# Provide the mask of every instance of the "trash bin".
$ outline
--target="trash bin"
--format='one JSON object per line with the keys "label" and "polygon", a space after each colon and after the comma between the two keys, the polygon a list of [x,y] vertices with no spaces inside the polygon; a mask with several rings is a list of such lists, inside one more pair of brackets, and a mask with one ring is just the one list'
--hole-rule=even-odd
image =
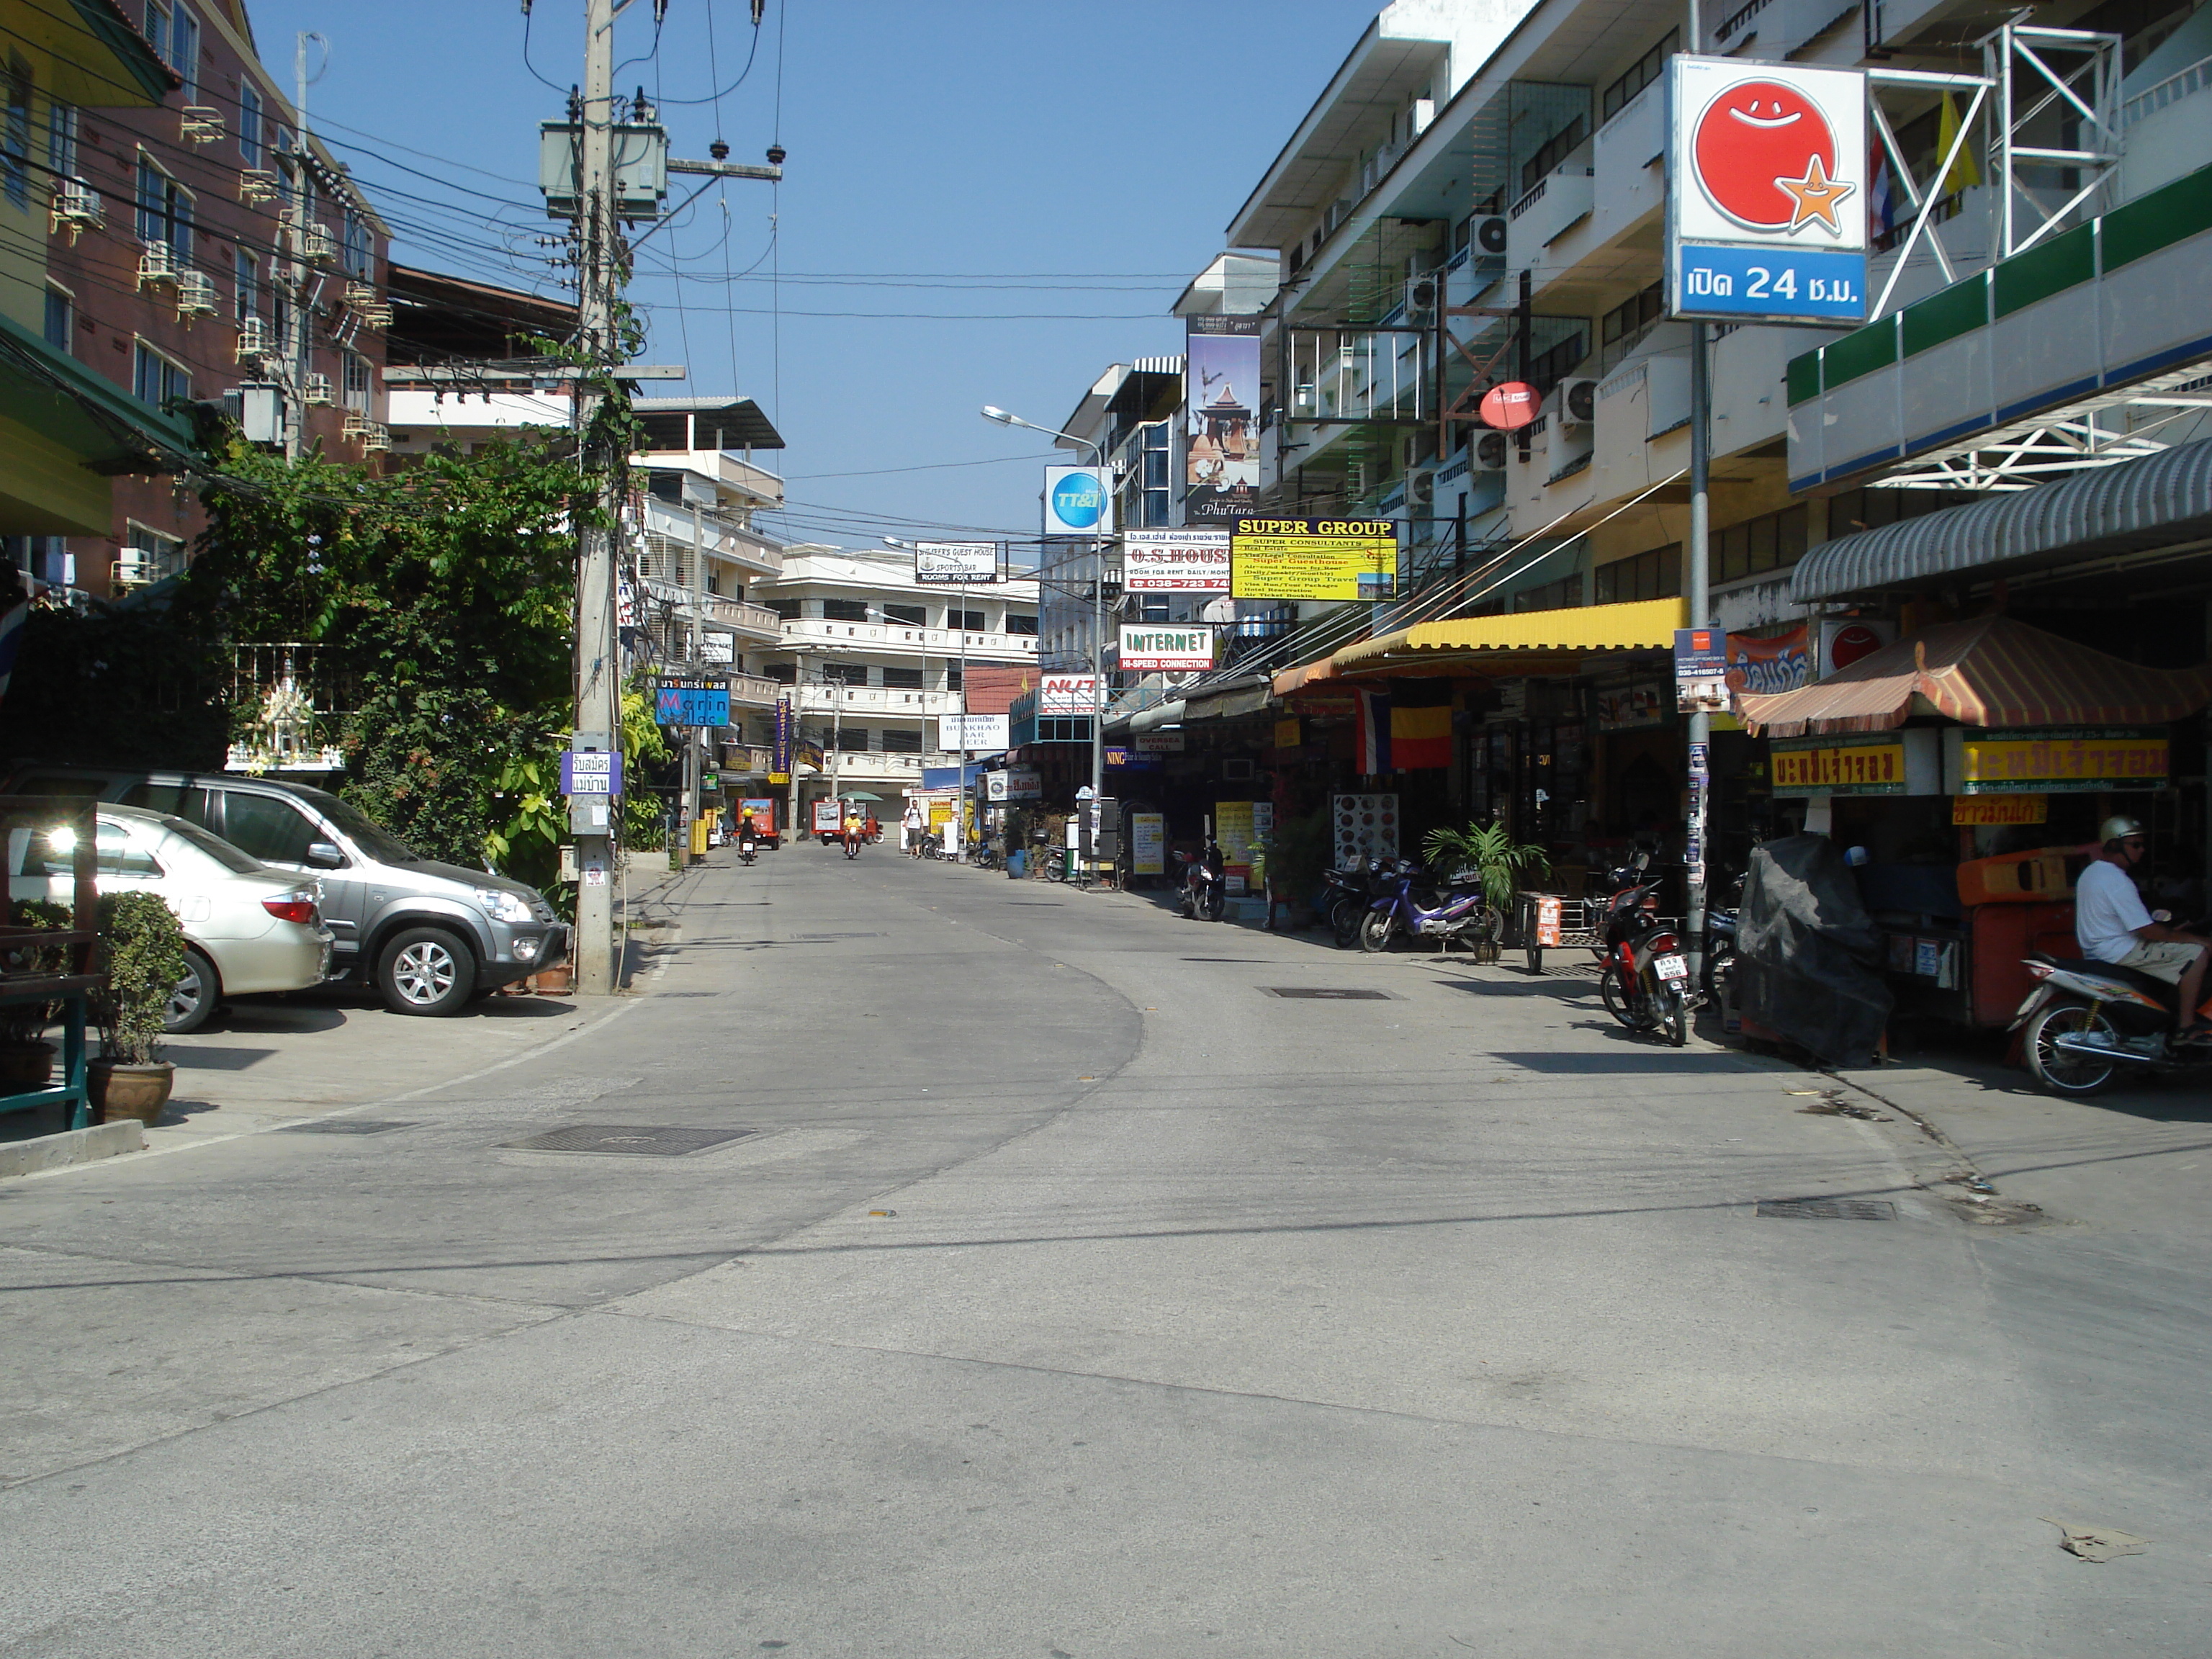
{"label": "trash bin", "polygon": [[1011,878],[1020,878],[1025,875],[1029,854],[1025,849],[1018,849],[1009,854],[1006,862],[1006,872]]}

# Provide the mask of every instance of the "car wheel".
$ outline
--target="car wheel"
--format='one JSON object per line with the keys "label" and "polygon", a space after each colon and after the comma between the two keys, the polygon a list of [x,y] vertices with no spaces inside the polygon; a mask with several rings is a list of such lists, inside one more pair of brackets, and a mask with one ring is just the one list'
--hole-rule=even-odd
{"label": "car wheel", "polygon": [[163,1028],[165,1034],[179,1035],[200,1029],[213,1014],[220,1000],[220,979],[210,959],[196,947],[185,948],[186,973],[173,990],[164,1010]]}
{"label": "car wheel", "polygon": [[386,943],[377,962],[376,988],[388,1007],[397,1013],[442,1017],[459,1012],[466,1004],[474,988],[476,966],[472,953],[455,934],[441,928],[424,927],[404,929]]}

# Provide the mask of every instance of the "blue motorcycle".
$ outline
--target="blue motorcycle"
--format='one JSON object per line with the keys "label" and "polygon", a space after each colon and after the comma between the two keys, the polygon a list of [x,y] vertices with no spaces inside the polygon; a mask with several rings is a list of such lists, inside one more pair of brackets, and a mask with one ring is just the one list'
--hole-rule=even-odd
{"label": "blue motorcycle", "polygon": [[1358,943],[1365,952],[1383,952],[1399,933],[1437,940],[1440,953],[1456,942],[1473,947],[1484,940],[1494,945],[1503,939],[1504,917],[1489,905],[1480,890],[1443,894],[1433,908],[1425,907],[1417,901],[1414,891],[1422,868],[1410,860],[1401,860],[1382,896],[1375,899],[1361,923]]}

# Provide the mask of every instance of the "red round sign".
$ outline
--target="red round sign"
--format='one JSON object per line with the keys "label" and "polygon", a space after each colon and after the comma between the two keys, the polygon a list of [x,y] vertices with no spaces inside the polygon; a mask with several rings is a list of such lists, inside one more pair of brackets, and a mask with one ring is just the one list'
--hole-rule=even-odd
{"label": "red round sign", "polygon": [[1492,428],[1510,431],[1527,426],[1536,419],[1541,399],[1536,387],[1523,382],[1505,382],[1492,387],[1482,398],[1478,410],[1480,419]]}
{"label": "red round sign", "polygon": [[1829,653],[1831,669],[1841,670],[1881,647],[1883,642],[1875,630],[1863,624],[1851,624],[1838,629],[1831,638]]}
{"label": "red round sign", "polygon": [[1824,113],[1797,88],[1771,80],[1749,80],[1729,88],[1710,104],[1698,121],[1692,149],[1703,191],[1723,213],[1749,228],[1769,230],[1790,229],[1814,217],[1834,222],[1827,206],[1837,165],[1836,140]]}

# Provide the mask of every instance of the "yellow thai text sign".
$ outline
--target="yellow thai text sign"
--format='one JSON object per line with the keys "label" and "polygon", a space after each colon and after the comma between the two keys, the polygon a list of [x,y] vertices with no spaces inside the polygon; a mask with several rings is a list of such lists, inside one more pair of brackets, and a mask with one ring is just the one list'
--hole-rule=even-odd
{"label": "yellow thai text sign", "polygon": [[2154,788],[2164,786],[2169,773],[2168,740],[2165,732],[2132,728],[2063,728],[2047,730],[2011,729],[1968,729],[1957,736],[1958,794],[2077,793],[2116,788]]}
{"label": "yellow thai text sign", "polygon": [[1907,788],[1905,742],[1896,732],[1774,742],[1771,758],[1772,793],[1782,796],[1820,793],[1859,794],[1904,794]]}
{"label": "yellow thai text sign", "polygon": [[1953,822],[1955,826],[2038,825],[2046,823],[2048,816],[2048,796],[2041,793],[1978,795],[1959,795],[1953,797]]}
{"label": "yellow thai text sign", "polygon": [[1379,600],[1394,596],[1398,559],[1397,525],[1389,520],[1291,520],[1241,517],[1233,521],[1231,544],[1231,593],[1237,599],[1295,600]]}

